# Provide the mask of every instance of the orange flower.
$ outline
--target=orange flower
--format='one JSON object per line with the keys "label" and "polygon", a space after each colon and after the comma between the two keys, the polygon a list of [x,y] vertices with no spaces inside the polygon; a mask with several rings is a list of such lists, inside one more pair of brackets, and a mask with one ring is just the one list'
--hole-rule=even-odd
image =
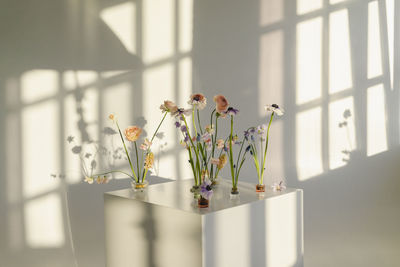
{"label": "orange flower", "polygon": [[142,132],[142,129],[139,127],[135,126],[131,126],[125,129],[125,136],[127,140],[132,142],[138,140],[138,139]]}
{"label": "orange flower", "polygon": [[[227,111],[228,107],[229,107],[229,103],[226,98],[222,95],[215,95],[213,99],[216,104],[216,110],[220,115],[225,115],[224,112]],[[226,116],[222,116],[224,117]]]}
{"label": "orange flower", "polygon": [[109,115],[109,119],[113,121],[114,121],[115,117],[116,116],[112,113]]}
{"label": "orange flower", "polygon": [[219,158],[219,164],[217,166],[218,169],[220,170],[224,167],[227,162],[227,158],[226,154],[222,154]]}

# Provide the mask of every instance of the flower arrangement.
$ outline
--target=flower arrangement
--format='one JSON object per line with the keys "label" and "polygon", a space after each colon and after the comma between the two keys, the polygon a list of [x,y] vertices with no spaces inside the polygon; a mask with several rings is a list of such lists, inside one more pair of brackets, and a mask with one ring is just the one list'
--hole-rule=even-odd
{"label": "flower arrangement", "polygon": [[[127,127],[123,132],[119,125],[117,118],[113,113],[108,116],[117,130],[107,126],[104,132],[111,135],[119,135],[122,145],[112,153],[96,143],[96,153],[84,153],[81,145],[72,147],[73,153],[78,154],[83,162],[82,167],[85,177],[84,181],[92,185],[95,181],[99,184],[109,183],[108,175],[114,173],[121,173],[132,179],[132,188],[142,190],[147,187],[146,178],[149,170],[153,168],[155,156],[151,149],[155,138],[168,113],[174,120],[174,124],[181,136],[181,145],[187,150],[189,163],[193,173],[194,184],[191,190],[198,202],[198,206],[202,208],[207,207],[217,184],[220,171],[229,163],[232,186],[231,192],[233,196],[238,194],[238,183],[241,170],[245,162],[247,153],[251,153],[257,173],[258,181],[256,192],[265,192],[264,177],[271,124],[275,115],[280,116],[285,112],[276,104],[265,106],[265,110],[271,113],[268,125],[262,125],[248,128],[240,140],[234,129],[234,122],[239,110],[231,106],[225,96],[217,95],[213,97],[215,108],[211,111],[209,119],[210,123],[203,128],[200,113],[207,107],[207,99],[202,93],[197,93],[190,96],[188,103],[191,107],[186,109],[178,107],[175,103],[169,100],[165,100],[160,107],[163,114],[162,118],[150,139],[142,137],[143,128],[135,125]],[[97,164],[95,158],[99,151],[105,154],[112,154],[114,158],[126,158],[129,164],[130,172],[119,170],[112,170],[95,174]],[[229,119],[229,135],[223,139],[218,136],[218,126],[221,120]],[[284,182],[276,183],[270,188],[274,191],[281,191],[286,188]],[[68,137],[67,142],[74,143],[74,137]],[[85,164],[84,157],[91,160],[89,165]]]}
{"label": "flower arrangement", "polygon": [[[207,103],[206,97],[202,93],[192,94],[187,104],[193,106],[189,109],[179,108],[171,101],[166,101],[160,108],[165,112],[170,112],[171,116],[175,118],[175,126],[181,134],[182,138],[181,143],[184,148],[188,151],[189,161],[194,177],[194,185],[192,189],[196,198],[200,197],[198,191],[201,184],[207,179],[215,186],[220,170],[224,167],[227,162],[226,151],[226,140],[218,139],[218,120],[220,117],[225,118],[228,107],[228,101],[221,95],[215,96],[214,100],[216,104],[216,108],[211,112],[210,119],[210,124],[202,127],[200,116],[200,111],[206,107]],[[191,126],[187,118],[192,115]],[[217,152],[219,154],[217,158],[215,156]]]}
{"label": "flower arrangement", "polygon": [[[254,161],[254,165],[256,169],[258,177],[258,183],[256,186],[256,192],[265,192],[264,178],[266,158],[268,149],[269,137],[270,128],[275,114],[281,117],[285,111],[276,104],[271,105],[265,105],[265,111],[272,112],[270,118],[268,125],[261,125],[257,127],[251,127],[244,133],[245,137],[249,144],[250,153],[252,156]],[[259,150],[258,147],[257,140],[259,143]]]}
{"label": "flower arrangement", "polygon": [[[131,184],[134,189],[142,190],[146,188],[148,183],[147,184],[146,178],[149,170],[153,168],[154,162],[154,154],[151,150],[151,147],[156,136],[167,114],[163,116],[152,136],[151,139],[145,138],[141,140],[143,129],[138,126],[129,126],[122,132],[118,122],[117,118],[114,114],[110,114],[108,118],[113,122],[117,129],[117,132],[113,129],[107,126],[104,131],[108,135],[119,134],[123,148],[119,148],[113,151],[113,157],[121,159],[122,158],[121,151],[122,150],[127,160],[128,160],[131,173],[120,170],[114,170],[98,173],[94,173],[97,164],[94,158],[92,161],[89,169],[84,159],[81,154],[82,146],[75,146],[72,148],[72,152],[79,155],[81,160],[83,172],[85,176],[84,181],[92,185],[96,179],[97,184],[103,184],[108,183],[109,180],[107,176],[113,173],[122,173],[132,180]],[[107,149],[103,147],[98,147],[96,153],[93,157],[95,158],[98,151],[103,151],[104,154],[107,154]],[[69,143],[73,142],[74,137],[70,136],[67,140]],[[92,154],[86,153],[86,158],[92,157]],[[129,143],[134,148],[132,149],[128,145]],[[131,151],[134,150],[133,157]],[[137,144],[141,141],[140,145]]]}

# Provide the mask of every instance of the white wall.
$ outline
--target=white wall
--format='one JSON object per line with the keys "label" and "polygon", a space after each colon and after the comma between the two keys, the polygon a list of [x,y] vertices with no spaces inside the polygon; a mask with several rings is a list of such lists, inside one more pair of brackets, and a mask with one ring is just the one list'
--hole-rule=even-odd
{"label": "white wall", "polygon": [[[80,168],[65,139],[73,134],[77,141],[101,138],[101,128],[110,125],[106,118],[110,112],[117,112],[121,125],[141,124],[150,132],[161,117],[158,107],[163,99],[171,99],[183,106],[192,91],[205,93],[211,110],[213,94],[222,93],[241,111],[237,119],[236,130],[267,122],[262,106],[271,103],[281,104],[287,113],[274,121],[268,158],[267,184],[284,177],[290,186],[304,188],[305,208],[305,266],[394,266],[400,264],[400,233],[397,228],[400,222],[399,135],[399,17],[400,5],[393,0],[364,1],[360,0],[270,0],[248,1],[233,0],[201,1],[179,0],[107,1],[94,0],[84,1],[73,0],[37,2],[2,0],[0,11],[0,175],[0,257],[6,266],[104,266],[103,204],[102,192],[130,186],[127,179],[114,180],[106,186],[84,184],[74,171]],[[170,118],[163,126],[165,137],[161,142],[160,162],[153,182],[159,181],[158,177],[181,179],[190,177],[184,152],[179,146]],[[241,180],[256,183],[255,172],[249,160],[242,173]],[[346,109],[352,110],[347,127],[339,127]],[[67,174],[63,179],[49,177],[54,173]]]}

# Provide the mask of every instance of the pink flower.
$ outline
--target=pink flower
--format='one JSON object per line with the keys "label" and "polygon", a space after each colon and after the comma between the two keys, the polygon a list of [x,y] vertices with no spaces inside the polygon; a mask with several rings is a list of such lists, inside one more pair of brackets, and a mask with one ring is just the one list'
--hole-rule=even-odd
{"label": "pink flower", "polygon": [[226,115],[225,112],[226,112],[229,106],[229,103],[226,98],[222,95],[215,95],[213,99],[216,104],[216,111],[223,117],[227,116]]}
{"label": "pink flower", "polygon": [[140,149],[144,150],[148,150],[152,144],[153,143],[146,138],[144,141],[145,142],[140,145]]}
{"label": "pink flower", "polygon": [[171,115],[176,112],[177,112],[178,108],[176,104],[173,102],[169,100],[165,100],[163,104],[160,106],[160,110],[161,109],[163,113],[166,112],[170,112],[171,114]]}
{"label": "pink flower", "polygon": [[132,142],[138,140],[142,132],[142,129],[139,127],[135,126],[131,126],[125,129],[125,136],[127,140]]}
{"label": "pink flower", "polygon": [[224,147],[225,141],[222,139],[218,139],[216,143],[217,144],[217,148],[219,149],[223,149]]}

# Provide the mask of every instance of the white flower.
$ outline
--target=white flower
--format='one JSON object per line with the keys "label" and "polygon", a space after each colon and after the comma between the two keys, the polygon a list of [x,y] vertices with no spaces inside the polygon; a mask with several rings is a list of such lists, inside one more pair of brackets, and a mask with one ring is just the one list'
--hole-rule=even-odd
{"label": "white flower", "polygon": [[93,177],[85,176],[84,182],[87,182],[89,184],[93,184],[94,182],[94,178]]}
{"label": "white flower", "polygon": [[282,116],[284,114],[284,110],[281,108],[276,104],[271,104],[273,105],[267,105],[264,107],[266,111],[274,112],[275,113],[279,116]]}
{"label": "white flower", "polygon": [[280,183],[276,182],[271,186],[271,187],[274,192],[281,191],[282,191],[286,189],[286,186],[283,181],[278,182]]}

